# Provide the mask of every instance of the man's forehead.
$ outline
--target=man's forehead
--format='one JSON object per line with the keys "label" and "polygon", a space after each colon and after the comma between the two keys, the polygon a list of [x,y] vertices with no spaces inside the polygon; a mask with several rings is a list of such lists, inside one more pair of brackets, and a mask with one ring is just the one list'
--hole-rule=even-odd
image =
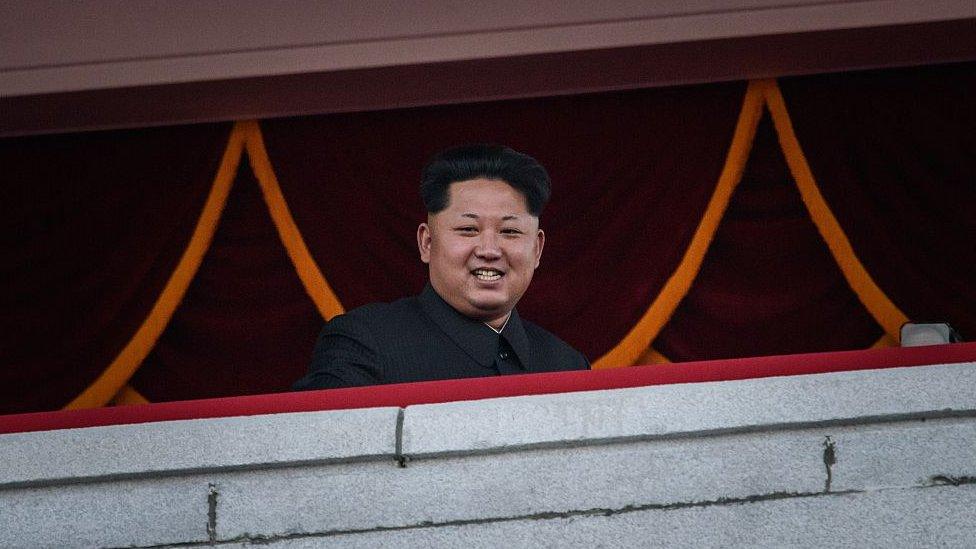
{"label": "man's forehead", "polygon": [[521,210],[528,212],[528,200],[523,191],[504,180],[498,179],[475,178],[472,179],[454,182],[447,187],[447,207],[449,208],[460,200],[466,205],[470,204],[475,206],[482,205],[488,206],[504,202],[514,198]]}
{"label": "man's forehead", "polygon": [[449,222],[459,220],[467,220],[479,222],[500,222],[517,223],[521,224],[526,223],[538,223],[538,218],[526,212],[520,214],[512,213],[499,216],[488,213],[483,213],[464,211],[453,211],[449,208],[436,213],[428,213],[428,222],[432,223],[436,220],[442,220],[442,222]]}

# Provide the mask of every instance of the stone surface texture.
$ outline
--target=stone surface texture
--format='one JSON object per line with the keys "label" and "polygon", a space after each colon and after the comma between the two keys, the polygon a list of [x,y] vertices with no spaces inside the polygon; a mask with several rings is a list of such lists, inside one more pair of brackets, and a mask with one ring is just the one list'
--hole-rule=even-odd
{"label": "stone surface texture", "polygon": [[[559,547],[620,546],[895,547],[972,544],[976,493],[976,364],[969,363],[486,400],[420,406],[156,423],[0,436],[0,547],[235,546],[262,543],[277,547],[463,546],[467,547],[528,546]],[[401,441],[397,440],[398,414],[403,420]]]}
{"label": "stone surface texture", "polygon": [[649,437],[758,427],[767,428],[782,424],[820,422],[951,409],[976,409],[976,368],[963,365],[936,366],[843,372],[812,375],[762,378],[737,381],[681,384],[617,390],[610,399],[601,391],[411,406],[406,413],[403,428],[403,452],[408,455],[477,451],[493,448],[637,437]]}
{"label": "stone surface texture", "polygon": [[750,547],[777,549],[788,547],[833,548],[861,548],[972,547],[973,503],[976,499],[976,486],[918,489],[894,489],[880,492],[772,500],[741,504],[716,505],[665,510],[633,510],[610,515],[581,515],[548,519],[528,519],[321,537],[305,537],[279,541],[270,547],[292,549],[322,547],[362,548],[387,547],[463,547],[467,549],[510,547]]}
{"label": "stone surface texture", "polygon": [[[219,529],[221,536],[232,538],[256,531],[283,534],[366,529],[377,526],[400,527],[482,518],[495,518],[596,508],[615,509],[635,505],[707,500],[783,491],[814,492],[823,489],[825,472],[820,457],[822,435],[779,433],[775,434],[736,435],[699,440],[656,441],[416,460],[399,469],[394,463],[376,463],[367,468],[357,464],[261,473],[228,473],[216,479],[222,494]],[[294,498],[303,502],[300,508],[291,503]]]}
{"label": "stone surface texture", "polygon": [[186,420],[0,435],[0,487],[14,483],[33,483],[126,475],[226,468],[282,465],[290,463],[387,455],[394,454],[398,408],[367,409]]}
{"label": "stone surface texture", "polygon": [[0,548],[42,548],[147,546],[177,542],[207,542],[208,481],[202,478],[164,478],[160,479],[73,484],[20,489],[0,490]]}

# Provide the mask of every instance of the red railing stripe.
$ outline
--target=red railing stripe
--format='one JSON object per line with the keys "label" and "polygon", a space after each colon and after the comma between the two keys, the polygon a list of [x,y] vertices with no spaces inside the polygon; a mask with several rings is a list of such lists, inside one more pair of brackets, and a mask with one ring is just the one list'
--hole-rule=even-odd
{"label": "red railing stripe", "polygon": [[65,410],[0,416],[0,433],[10,433],[175,420],[392,406],[403,407],[413,405],[503,397],[613,389],[669,384],[732,380],[870,369],[976,362],[976,343],[907,348],[890,348],[651,365],[628,368],[437,381],[339,389],[220,398],[79,410]]}

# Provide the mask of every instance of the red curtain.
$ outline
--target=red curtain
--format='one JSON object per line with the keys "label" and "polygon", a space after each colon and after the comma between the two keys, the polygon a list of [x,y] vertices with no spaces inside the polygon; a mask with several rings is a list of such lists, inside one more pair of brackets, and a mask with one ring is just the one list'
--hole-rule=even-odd
{"label": "red curtain", "polygon": [[242,162],[214,239],[182,302],[151,353],[130,383],[150,401],[160,401],[275,392],[287,389],[293,381],[304,374],[314,341],[323,321],[301,284],[276,232],[249,165]]}
{"label": "red curtain", "polygon": [[[441,148],[464,142],[502,142],[539,158],[553,176],[553,200],[542,220],[548,243],[535,281],[519,306],[522,314],[555,332],[594,360],[616,346],[648,309],[685,254],[724,167],[747,84],[733,83],[261,121],[261,132],[284,199],[313,259],[346,308],[415,293],[426,277],[416,252],[415,229],[424,216],[416,188],[424,161]],[[0,337],[0,413],[62,407],[94,381],[144,321],[193,233],[231,131],[227,124],[0,140],[0,161],[5,191],[0,211],[5,226],[0,281],[3,316]],[[972,247],[976,116],[966,93],[973,88],[976,65],[971,64],[785,79],[779,82],[800,144],[818,185],[863,264],[887,296],[911,318],[948,319],[970,338],[976,331],[976,248]],[[771,124],[761,121],[745,171],[691,287],[652,345],[672,361],[860,348],[872,345],[883,332],[847,284],[800,198]],[[303,372],[322,318],[296,274],[245,155],[211,244],[184,298],[129,384],[152,401],[283,391]]]}
{"label": "red curtain", "polygon": [[787,79],[780,84],[790,110],[796,132],[823,193],[864,264],[881,288],[912,319],[950,321],[968,341],[976,336],[976,108],[972,90],[976,90],[976,63]]}
{"label": "red curtain", "polygon": [[226,142],[229,125],[220,124],[0,140],[0,166],[3,182],[0,276],[0,300],[3,312],[0,328],[0,413],[58,408],[74,398],[104,370],[141,324],[183,252],[204,202]]}
{"label": "red curtain", "polygon": [[655,349],[673,361],[681,361],[853,349],[870,347],[882,334],[882,330],[864,308],[847,283],[805,208],[780,148],[768,113],[761,119],[743,177],[732,198],[692,287],[654,343]]}

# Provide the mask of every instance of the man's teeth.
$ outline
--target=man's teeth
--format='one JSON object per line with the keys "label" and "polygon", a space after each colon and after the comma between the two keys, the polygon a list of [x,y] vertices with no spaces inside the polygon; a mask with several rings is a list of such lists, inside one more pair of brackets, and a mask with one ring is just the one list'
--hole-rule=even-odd
{"label": "man's teeth", "polygon": [[494,281],[500,279],[502,275],[501,271],[497,271],[492,269],[477,269],[472,272],[479,280],[484,281]]}

